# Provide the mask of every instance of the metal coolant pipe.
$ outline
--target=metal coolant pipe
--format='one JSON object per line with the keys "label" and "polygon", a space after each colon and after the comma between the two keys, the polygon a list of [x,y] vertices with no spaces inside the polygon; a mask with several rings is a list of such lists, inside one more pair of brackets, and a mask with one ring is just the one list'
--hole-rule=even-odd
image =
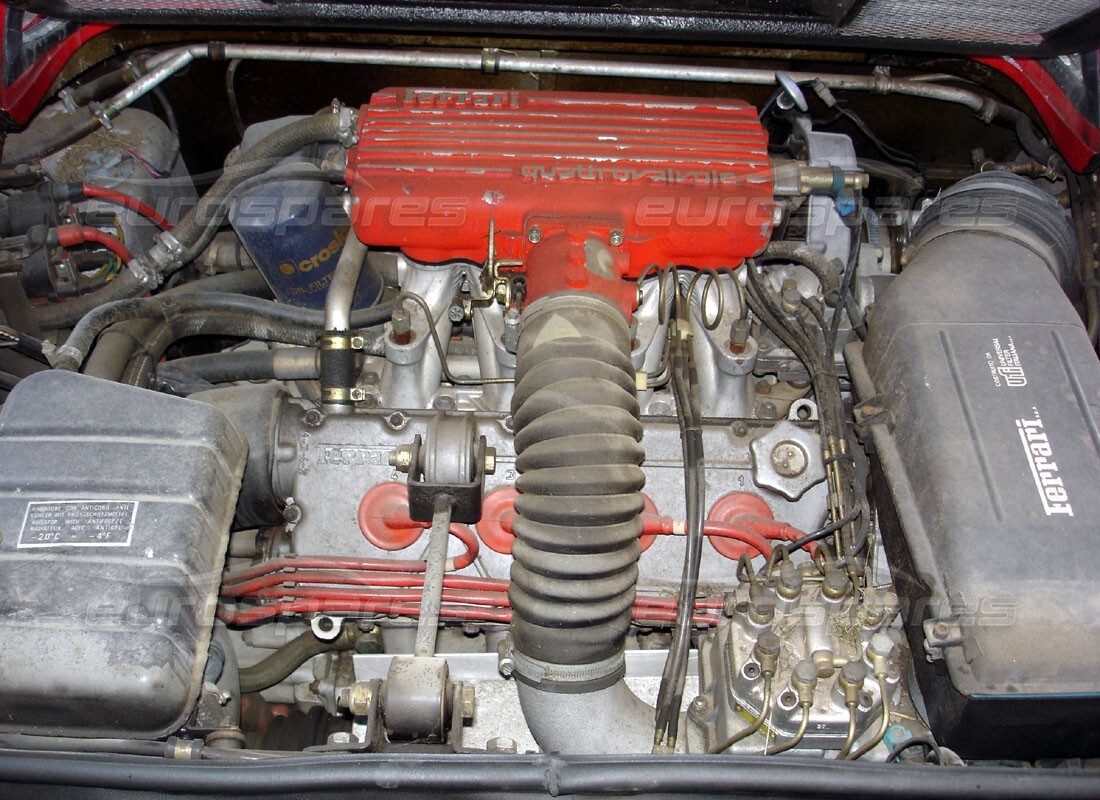
{"label": "metal coolant pipe", "polygon": [[[163,51],[147,59],[148,72],[99,106],[98,113],[111,117],[198,59],[232,60],[237,59],[284,62],[311,62],[477,71],[492,74],[511,72],[759,85],[776,85],[775,71],[767,69],[606,60],[553,56],[530,56],[489,48],[476,53],[458,51],[382,49],[211,42],[184,46]],[[853,75],[801,72],[787,72],[792,81],[802,83],[817,79],[831,89],[861,91],[926,98],[964,106],[989,122],[1005,108],[995,100],[968,89],[945,85],[928,80],[947,76],[929,75],[912,78],[895,78],[886,74]]]}
{"label": "metal coolant pipe", "polygon": [[322,408],[326,414],[350,414],[353,407],[351,392],[355,379],[355,353],[351,340],[351,314],[357,284],[366,260],[368,249],[360,240],[352,227],[346,240],[326,295],[324,314],[324,332],[321,338],[320,369]]}

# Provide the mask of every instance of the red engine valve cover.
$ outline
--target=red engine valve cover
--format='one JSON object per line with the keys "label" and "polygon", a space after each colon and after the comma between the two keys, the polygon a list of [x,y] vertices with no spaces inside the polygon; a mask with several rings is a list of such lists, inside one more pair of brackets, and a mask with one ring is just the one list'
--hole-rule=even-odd
{"label": "red engine valve cover", "polygon": [[529,249],[550,232],[599,236],[624,257],[615,259],[626,278],[636,276],[649,265],[733,266],[762,249],[769,239],[775,212],[766,135],[752,106],[736,100],[527,91],[491,91],[391,88],[376,93],[361,113],[358,145],[349,154],[347,179],[352,189],[352,218],[359,237],[368,245],[401,248],[410,258],[429,263],[461,258],[484,264],[488,257],[490,224],[495,231],[495,258],[524,262]]}

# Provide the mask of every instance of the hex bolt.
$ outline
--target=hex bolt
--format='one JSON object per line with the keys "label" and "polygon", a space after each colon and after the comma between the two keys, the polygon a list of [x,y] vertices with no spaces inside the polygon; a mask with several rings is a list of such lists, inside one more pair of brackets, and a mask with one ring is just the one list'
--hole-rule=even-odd
{"label": "hex bolt", "polygon": [[330,744],[351,744],[353,740],[351,734],[347,732],[336,732],[329,735],[327,742]]}
{"label": "hex bolt", "polygon": [[812,704],[818,681],[818,671],[816,666],[811,660],[803,659],[796,664],[791,676],[791,684],[798,695],[799,703],[807,706]]}
{"label": "hex bolt", "polygon": [[751,322],[746,319],[738,319],[732,325],[730,330],[729,345],[730,350],[734,355],[739,355],[745,352],[750,334],[751,328]]}
{"label": "hex bolt", "polygon": [[294,524],[300,521],[302,517],[302,511],[300,507],[293,502],[288,502],[284,508],[282,514],[284,521],[290,524]]}
{"label": "hex bolt", "polygon": [[878,676],[885,676],[889,667],[891,655],[894,649],[894,642],[887,633],[880,631],[872,636],[866,648],[866,653],[872,665],[874,674]]}
{"label": "hex bolt", "polygon": [[460,710],[461,718],[465,721],[470,721],[474,719],[476,707],[476,697],[474,685],[464,685],[461,694]]}
{"label": "hex bolt", "polygon": [[413,449],[411,445],[400,445],[392,451],[389,456],[389,463],[400,472],[407,473],[410,471],[412,464],[412,453]]}
{"label": "hex bolt", "polygon": [[527,238],[530,244],[536,244],[541,241],[542,235],[541,229],[535,225],[528,231]]}
{"label": "hex bolt", "polygon": [[781,642],[778,636],[772,631],[765,631],[758,636],[753,651],[753,656],[760,665],[761,672],[766,676],[775,674],[781,649]]}
{"label": "hex bolt", "polygon": [[801,594],[804,583],[804,577],[800,568],[795,564],[789,561],[784,561],[780,567],[777,593],[785,599],[792,600]]}
{"label": "hex bolt", "polygon": [[465,310],[460,302],[454,302],[448,309],[448,319],[454,324],[459,324],[466,318]]}
{"label": "hex bolt", "polygon": [[517,352],[520,333],[520,324],[521,316],[519,311],[515,308],[511,308],[504,314],[504,326],[501,341],[506,351],[513,354]]}
{"label": "hex bolt", "polygon": [[484,470],[486,474],[494,474],[496,469],[496,457],[497,455],[496,448],[491,447],[487,447],[485,451]]}
{"label": "hex bolt", "polygon": [[767,586],[757,583],[750,586],[750,605],[749,616],[752,621],[758,625],[764,625],[771,622],[775,618],[776,602],[774,593]]}
{"label": "hex bolt", "polygon": [[842,668],[838,680],[838,684],[843,691],[845,703],[849,707],[859,705],[865,679],[868,671],[862,661],[849,661]]}
{"label": "hex bolt", "polygon": [[516,754],[518,751],[518,743],[514,740],[508,737],[496,737],[489,739],[486,743],[486,750],[490,752],[509,754]]}
{"label": "hex bolt", "polygon": [[408,345],[412,340],[412,325],[411,316],[405,305],[398,305],[392,313],[391,320],[392,339],[395,344],[402,345]]}
{"label": "hex bolt", "polygon": [[365,681],[362,681],[353,683],[346,693],[346,706],[351,714],[358,716],[364,716],[368,715],[373,704],[373,690],[371,684]]}
{"label": "hex bolt", "polygon": [[834,565],[830,565],[826,567],[822,587],[822,594],[827,598],[831,600],[840,600],[847,596],[851,589],[851,582],[846,571]]}
{"label": "hex bolt", "polygon": [[797,443],[790,441],[781,441],[771,451],[770,458],[772,465],[778,474],[784,477],[793,478],[803,474],[809,465],[809,458],[805,450]]}
{"label": "hex bolt", "polygon": [[617,247],[621,246],[624,240],[624,236],[622,230],[611,230],[609,237],[609,242],[612,246]]}
{"label": "hex bolt", "polygon": [[880,631],[872,636],[867,649],[869,654],[887,659],[893,651],[894,647],[893,639],[886,633]]}

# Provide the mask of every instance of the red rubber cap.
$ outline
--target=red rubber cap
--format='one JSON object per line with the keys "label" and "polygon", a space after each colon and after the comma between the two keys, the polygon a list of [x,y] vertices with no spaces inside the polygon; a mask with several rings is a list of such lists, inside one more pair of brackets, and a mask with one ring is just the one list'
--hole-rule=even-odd
{"label": "red rubber cap", "polygon": [[363,497],[358,507],[358,521],[360,529],[366,539],[373,545],[381,549],[389,551],[405,549],[415,543],[425,531],[424,526],[409,519],[407,485],[396,482],[386,482],[378,485],[369,490]]}
{"label": "red rubber cap", "polygon": [[512,487],[501,487],[487,494],[483,500],[481,520],[475,526],[478,535],[484,545],[493,551],[504,554],[510,554],[514,537],[512,530],[512,523],[517,515],[513,504],[520,493]]}
{"label": "red rubber cap", "polygon": [[[774,519],[773,511],[762,498],[750,492],[731,492],[718,499],[712,507],[707,518],[719,522],[734,523],[738,517],[751,516],[766,519]],[[742,553],[746,552],[746,545],[738,540],[715,536],[708,536],[710,543],[715,550],[725,557],[734,560],[739,559]]]}

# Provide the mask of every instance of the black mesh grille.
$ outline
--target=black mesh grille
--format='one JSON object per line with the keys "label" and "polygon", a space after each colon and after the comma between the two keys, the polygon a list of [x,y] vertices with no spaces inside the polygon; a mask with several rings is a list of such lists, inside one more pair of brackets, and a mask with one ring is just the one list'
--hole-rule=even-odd
{"label": "black mesh grille", "polygon": [[[55,17],[108,22],[153,24],[352,25],[374,28],[460,32],[570,34],[692,38],[701,41],[750,41],[798,44],[885,46],[966,52],[1046,54],[1095,50],[1100,43],[1100,11],[1095,0],[1051,0],[1023,2],[1000,0],[813,0],[694,0],[662,5],[650,0],[628,0],[614,4],[592,0],[499,0],[483,3],[455,0],[379,2],[345,0],[116,0],[108,5],[99,0],[23,0],[15,5]],[[821,10],[838,7],[843,18],[839,23]]]}
{"label": "black mesh grille", "polygon": [[849,26],[837,32],[842,36],[864,36],[889,39],[935,39],[965,42],[981,42],[1015,44],[1040,44],[1046,35],[1095,10],[1096,0],[1049,0],[1043,3],[971,2],[956,0],[875,0],[868,4]]}

